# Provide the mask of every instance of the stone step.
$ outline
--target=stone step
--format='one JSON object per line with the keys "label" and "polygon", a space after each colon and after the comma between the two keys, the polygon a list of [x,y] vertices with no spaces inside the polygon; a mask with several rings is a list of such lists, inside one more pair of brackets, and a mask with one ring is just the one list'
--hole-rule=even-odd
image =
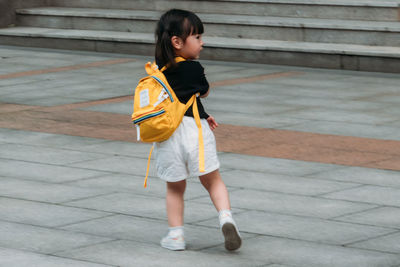
{"label": "stone step", "polygon": [[115,0],[111,1],[107,0],[48,0],[48,4],[52,6],[71,7],[85,7],[107,9],[118,9],[149,10],[164,11],[173,8],[178,8],[191,10],[195,12],[206,13],[233,14],[270,16],[289,17],[320,18],[343,19],[368,20],[375,21],[399,21],[399,10],[400,0],[255,0],[251,1],[241,0],[220,0],[208,1],[164,0]]}
{"label": "stone step", "polygon": [[[354,45],[322,43],[263,40],[213,37],[205,37],[205,48],[202,53],[202,59],[250,62],[259,63],[339,69],[400,73],[400,47],[394,47]],[[15,28],[0,29],[0,44],[65,49],[72,49],[105,52],[115,52],[150,56],[154,54],[154,34],[107,31],[79,30],[23,27],[13,27]]]}
{"label": "stone step", "polygon": [[[297,41],[331,43],[341,43],[386,46],[400,46],[400,22],[343,20],[304,18],[272,17],[262,16],[230,15],[197,13],[205,25],[207,35],[220,37],[262,39],[292,41]],[[45,7],[41,8],[21,9],[17,10],[18,17],[17,21],[20,26],[92,30],[101,30],[135,32],[154,33],[155,24],[162,13],[158,11],[93,9],[89,8],[65,8]]]}

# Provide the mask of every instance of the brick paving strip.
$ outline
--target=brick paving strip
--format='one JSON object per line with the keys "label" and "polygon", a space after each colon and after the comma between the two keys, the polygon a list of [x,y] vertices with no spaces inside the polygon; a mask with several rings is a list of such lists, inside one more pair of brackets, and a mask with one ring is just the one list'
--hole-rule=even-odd
{"label": "brick paving strip", "polygon": [[[221,124],[215,132],[219,151],[267,157],[326,163],[394,170],[400,170],[400,141],[332,135],[303,132]],[[136,132],[133,128],[129,114],[125,115],[102,112],[78,110],[78,108],[133,100],[133,96],[122,96],[114,98],[49,107],[23,105],[0,103],[0,128],[6,128],[87,137],[130,142],[136,142]],[[243,78],[226,81],[220,81],[210,84],[214,86],[253,82],[259,80],[302,74],[298,72],[282,72]],[[124,63],[128,61],[105,61],[98,65]],[[75,68],[92,67],[94,63],[71,66]],[[27,75],[39,75],[41,71],[24,72]],[[67,67],[52,69],[56,71],[65,71]],[[22,76],[20,76],[15,73],[13,78]],[[49,68],[45,73],[52,72]]]}
{"label": "brick paving strip", "polygon": [[81,64],[61,67],[44,69],[40,70],[36,70],[21,72],[0,75],[0,79],[6,79],[22,77],[38,75],[50,73],[62,72],[71,70],[75,70],[84,68],[97,67],[116,64],[126,63],[136,61],[135,59],[116,59],[112,60],[100,61],[84,64]]}

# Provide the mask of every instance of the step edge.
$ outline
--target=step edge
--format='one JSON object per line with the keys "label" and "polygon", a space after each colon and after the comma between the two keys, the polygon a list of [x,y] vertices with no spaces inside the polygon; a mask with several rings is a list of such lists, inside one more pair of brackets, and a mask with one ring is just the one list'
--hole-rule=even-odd
{"label": "step edge", "polygon": [[[355,20],[333,19],[303,18],[282,17],[268,16],[227,15],[225,14],[212,14],[219,16],[215,19],[208,18],[210,14],[198,13],[199,16],[205,24],[239,25],[250,26],[295,28],[345,30],[392,32],[400,32],[400,23],[392,21],[369,21]],[[21,15],[55,16],[62,17],[98,18],[109,19],[133,20],[158,21],[159,16],[161,16],[161,12],[147,11],[134,11],[137,12],[142,12],[142,15],[134,14],[136,15],[99,14],[95,14],[88,12],[76,13],[72,14],[71,12],[56,12],[57,14],[49,12],[42,12],[37,10],[34,12],[24,12],[28,9],[19,9]],[[255,21],[250,21],[251,17],[264,18],[265,22]],[[376,25],[363,26],[367,22],[372,22]],[[150,12],[160,15],[156,17],[150,15]],[[228,19],[232,17],[237,18],[237,20]],[[101,9],[105,11],[107,9]],[[149,15],[144,14],[149,13]]]}
{"label": "step edge", "polygon": [[[310,53],[332,54],[351,55],[368,56],[391,57],[400,58],[400,47],[378,46],[369,46],[349,44],[337,44],[321,43],[301,42],[270,40],[244,39],[209,37],[204,37],[205,43],[204,47],[223,48],[250,50],[263,50],[299,52]],[[149,44],[154,44],[154,38],[152,34],[99,31],[60,30],[44,28],[25,28],[23,29],[41,29],[42,32],[31,33],[25,32],[12,32],[9,27],[7,31],[0,29],[0,36],[13,36],[20,37],[43,38],[68,39],[81,40],[131,42]],[[83,33],[103,33],[103,36],[83,35]],[[73,32],[80,32],[80,35],[73,35]],[[391,50],[389,51],[378,51],[380,50]],[[64,31],[64,35],[59,33]],[[128,37],[122,35],[132,35]],[[343,49],[344,45],[348,49]],[[307,49],[303,48],[308,45]],[[117,36],[119,34],[122,36]]]}

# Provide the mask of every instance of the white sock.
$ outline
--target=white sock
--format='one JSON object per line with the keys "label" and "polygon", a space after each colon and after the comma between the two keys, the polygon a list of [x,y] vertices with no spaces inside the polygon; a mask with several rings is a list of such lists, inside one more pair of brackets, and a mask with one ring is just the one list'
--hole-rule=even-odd
{"label": "white sock", "polygon": [[227,216],[232,217],[232,214],[231,210],[220,210],[219,212],[219,216],[220,218],[225,217]]}
{"label": "white sock", "polygon": [[180,236],[184,236],[184,226],[179,226],[175,227],[169,227],[169,229],[168,236],[175,237]]}
{"label": "white sock", "polygon": [[221,227],[227,222],[235,224],[235,223],[232,217],[232,213],[231,210],[223,210],[219,211],[219,222]]}

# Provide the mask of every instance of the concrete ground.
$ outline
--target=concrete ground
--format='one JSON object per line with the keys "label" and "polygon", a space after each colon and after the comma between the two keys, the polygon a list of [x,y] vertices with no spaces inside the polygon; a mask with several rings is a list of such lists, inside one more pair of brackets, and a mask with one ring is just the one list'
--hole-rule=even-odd
{"label": "concrete ground", "polygon": [[391,74],[343,71],[226,62],[202,61],[213,90],[204,102],[206,109],[220,124],[216,134],[223,178],[229,190],[235,218],[242,233],[243,247],[234,253],[226,252],[218,225],[217,213],[197,178],[189,178],[186,195],[185,228],[187,251],[172,252],[160,247],[159,242],[167,229],[164,199],[166,185],[156,177],[153,161],[147,190],[142,187],[149,145],[135,142],[135,132],[130,121],[133,89],[144,74],[144,63],[152,58],[134,56],[0,46],[0,266],[10,267],[35,266],[262,266],[361,266],[400,266],[400,75]]}

